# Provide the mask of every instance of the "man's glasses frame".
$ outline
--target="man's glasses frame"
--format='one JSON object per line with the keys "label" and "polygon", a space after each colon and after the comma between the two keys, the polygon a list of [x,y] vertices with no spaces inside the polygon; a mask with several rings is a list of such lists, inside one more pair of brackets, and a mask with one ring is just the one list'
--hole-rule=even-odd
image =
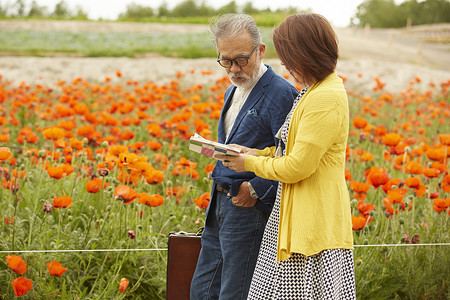
{"label": "man's glasses frame", "polygon": [[220,59],[220,52],[217,58],[217,63],[218,61],[219,65],[225,68],[231,68],[233,64],[233,62],[240,67],[243,67],[247,65],[248,63],[248,61],[252,55],[259,46],[258,44],[247,57],[238,57],[234,59]]}

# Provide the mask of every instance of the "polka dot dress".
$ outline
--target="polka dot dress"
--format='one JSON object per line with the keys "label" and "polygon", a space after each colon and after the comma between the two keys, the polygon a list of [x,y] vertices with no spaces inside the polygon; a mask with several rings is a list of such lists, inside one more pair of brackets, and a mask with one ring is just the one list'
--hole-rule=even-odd
{"label": "polka dot dress", "polygon": [[[297,299],[356,299],[354,276],[353,250],[347,249],[329,249],[308,257],[297,253],[292,254],[288,260],[276,262],[277,250],[277,243],[282,182],[278,186],[276,199],[272,212],[266,226],[255,270],[253,276],[248,298],[253,300],[272,299],[292,300]],[[284,123],[281,130],[281,139],[286,145],[290,120],[295,109],[308,88],[302,89],[294,102],[293,106]]]}

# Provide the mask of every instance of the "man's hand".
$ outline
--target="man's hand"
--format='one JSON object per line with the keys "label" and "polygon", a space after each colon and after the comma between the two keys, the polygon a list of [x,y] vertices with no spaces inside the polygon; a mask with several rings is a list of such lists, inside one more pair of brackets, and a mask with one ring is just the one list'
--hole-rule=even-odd
{"label": "man's hand", "polygon": [[[257,200],[252,197],[251,198],[250,191],[248,186],[248,182],[244,182],[240,185],[239,189],[239,193],[236,196],[232,198],[232,203],[238,206],[245,207],[252,207],[256,204]],[[229,193],[228,196],[230,196]]]}
{"label": "man's hand", "polygon": [[247,154],[241,154],[237,156],[233,156],[220,154],[221,155],[215,155],[215,158],[222,160],[223,165],[237,172],[242,172],[246,171],[245,168],[245,159],[247,156]]}

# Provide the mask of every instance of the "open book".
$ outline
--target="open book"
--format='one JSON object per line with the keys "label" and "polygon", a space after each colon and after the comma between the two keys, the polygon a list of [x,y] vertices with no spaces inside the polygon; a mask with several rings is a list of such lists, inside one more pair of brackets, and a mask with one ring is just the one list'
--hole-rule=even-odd
{"label": "open book", "polygon": [[230,146],[206,139],[196,133],[190,139],[190,143],[189,148],[190,150],[213,158],[217,154],[224,154],[228,155],[237,156],[241,152],[240,148]]}

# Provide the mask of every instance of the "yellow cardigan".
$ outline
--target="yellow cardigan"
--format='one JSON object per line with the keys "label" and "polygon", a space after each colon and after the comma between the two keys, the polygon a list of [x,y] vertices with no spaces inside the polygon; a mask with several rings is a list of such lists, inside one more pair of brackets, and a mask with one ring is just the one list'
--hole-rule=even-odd
{"label": "yellow cardigan", "polygon": [[248,156],[245,160],[245,169],[253,172],[258,176],[269,179],[283,182],[281,198],[280,217],[277,253],[277,261],[288,259],[292,253],[300,253],[306,256],[314,255],[324,250],[340,248],[347,249],[353,249],[353,243],[350,202],[349,195],[345,179],[345,153],[349,127],[348,99],[342,80],[336,73],[332,73],[322,81],[312,85],[302,98],[294,111],[290,122],[286,148],[286,155],[282,157],[269,157],[260,155],[273,155],[273,149],[268,148],[258,151],[258,156]]}

